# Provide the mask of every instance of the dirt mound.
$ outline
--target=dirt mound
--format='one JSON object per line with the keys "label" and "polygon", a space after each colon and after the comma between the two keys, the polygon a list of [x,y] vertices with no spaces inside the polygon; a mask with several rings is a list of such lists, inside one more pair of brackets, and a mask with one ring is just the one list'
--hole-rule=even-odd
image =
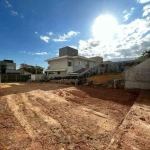
{"label": "dirt mound", "polygon": [[[22,149],[35,150],[33,149],[42,150],[90,150],[95,149],[99,150],[108,148],[108,144],[111,143],[112,137],[115,133],[122,134],[122,131],[118,130],[118,128],[122,123],[126,115],[134,103],[140,92],[133,90],[109,89],[102,87],[96,87],[76,86],[78,87],[51,83],[35,83],[31,84],[12,84],[2,85],[0,89],[0,135],[0,149]],[[147,120],[148,116],[144,116],[144,120],[140,115],[140,121]],[[140,133],[142,135],[142,129]],[[142,145],[141,148],[145,148]]]}

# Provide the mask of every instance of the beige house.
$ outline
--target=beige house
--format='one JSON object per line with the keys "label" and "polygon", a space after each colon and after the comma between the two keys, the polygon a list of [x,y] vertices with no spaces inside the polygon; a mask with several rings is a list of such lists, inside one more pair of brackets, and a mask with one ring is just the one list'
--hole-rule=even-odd
{"label": "beige house", "polygon": [[[54,77],[70,75],[79,74],[81,70],[83,71],[89,68],[91,68],[96,64],[97,60],[95,60],[93,56],[93,58],[88,58],[81,56],[78,55],[78,50],[75,49],[70,47],[65,47],[60,49],[59,50],[59,57],[49,59],[45,60],[48,64],[48,69],[47,67],[46,71],[45,71],[48,77]],[[100,57],[102,62],[103,59]]]}

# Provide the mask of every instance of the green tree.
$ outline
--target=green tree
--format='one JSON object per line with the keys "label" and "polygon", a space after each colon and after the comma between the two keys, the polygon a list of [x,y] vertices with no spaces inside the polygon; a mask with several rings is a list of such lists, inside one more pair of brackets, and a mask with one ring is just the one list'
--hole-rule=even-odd
{"label": "green tree", "polygon": [[25,64],[22,68],[26,71],[32,73],[33,74],[37,74],[35,73],[39,74],[43,73],[43,69],[45,69],[39,66],[34,66]]}
{"label": "green tree", "polygon": [[143,61],[149,58],[150,58],[150,50],[146,51],[148,50],[145,50],[138,59],[138,60],[142,60]]}
{"label": "green tree", "polygon": [[149,58],[150,58],[150,49],[148,52],[147,50],[143,52],[142,55],[143,56]]}

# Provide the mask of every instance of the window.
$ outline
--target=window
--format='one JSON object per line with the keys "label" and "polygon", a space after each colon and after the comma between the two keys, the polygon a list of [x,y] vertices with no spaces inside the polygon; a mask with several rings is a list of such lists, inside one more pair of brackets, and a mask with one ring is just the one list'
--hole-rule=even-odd
{"label": "window", "polygon": [[72,62],[68,62],[68,66],[72,66]]}

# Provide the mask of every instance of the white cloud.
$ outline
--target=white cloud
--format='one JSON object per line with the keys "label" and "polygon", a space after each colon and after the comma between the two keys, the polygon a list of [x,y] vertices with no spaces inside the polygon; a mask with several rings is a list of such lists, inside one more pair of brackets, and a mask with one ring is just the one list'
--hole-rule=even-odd
{"label": "white cloud", "polygon": [[124,21],[127,21],[132,14],[135,8],[133,7],[132,7],[129,12],[127,10],[123,11],[123,14],[125,14],[123,18],[124,18]]}
{"label": "white cloud", "polygon": [[127,21],[131,15],[131,13],[129,13],[124,16],[124,21]]}
{"label": "white cloud", "polygon": [[124,14],[128,13],[127,10],[124,10],[123,13],[126,13]]}
{"label": "white cloud", "polygon": [[[58,37],[59,38],[53,38],[54,36],[56,37],[56,35],[52,32],[47,32],[48,36],[40,36],[40,39],[43,40],[48,43],[50,39],[50,36],[52,40],[52,37],[54,42],[61,42],[66,41],[70,38],[79,34],[81,33],[79,32],[71,31],[69,32],[68,33],[61,36],[60,34]],[[35,33],[36,34],[38,34],[37,30]]]}
{"label": "white cloud", "polygon": [[66,41],[73,36],[77,36],[76,35],[80,34],[80,32],[71,31],[69,32],[68,33],[63,35],[64,36],[59,36],[58,38],[52,39],[56,42],[61,42]]}
{"label": "white cloud", "polygon": [[46,52],[36,52],[33,54],[38,55],[48,55],[50,53]]}
{"label": "white cloud", "polygon": [[5,1],[4,6],[7,7],[11,8],[13,6],[7,1]]}
{"label": "white cloud", "polygon": [[78,48],[75,46],[68,46],[73,48],[76,49]]}
{"label": "white cloud", "polygon": [[104,60],[109,60],[128,59],[133,59],[137,57],[145,50],[150,49],[150,26],[150,22],[144,19],[137,19],[128,24],[125,24],[119,25],[116,35],[115,39],[112,40],[112,41],[105,43],[101,43],[103,42],[91,38],[87,40],[81,40],[80,39],[78,48],[79,50],[79,54],[85,56],[89,57],[96,56],[100,56],[104,57]]}
{"label": "white cloud", "polygon": [[26,53],[26,51],[19,51],[19,53]]}
{"label": "white cloud", "polygon": [[6,1],[3,3],[5,7],[9,8],[9,11],[12,16],[21,16],[19,17],[23,19],[24,17],[24,15],[23,14],[19,14],[18,12],[13,10],[13,6],[9,3],[10,2],[6,0]]}
{"label": "white cloud", "polygon": [[51,53],[49,52],[28,52],[22,51],[19,53],[25,53],[31,55],[49,55]]}
{"label": "white cloud", "polygon": [[48,36],[40,36],[40,39],[48,43],[50,39]]}
{"label": "white cloud", "polygon": [[10,10],[11,15],[16,16],[20,15],[17,13],[19,12],[16,12],[12,10],[11,12]]}
{"label": "white cloud", "polygon": [[149,21],[150,21],[150,17],[146,17],[146,20]]}
{"label": "white cloud", "polygon": [[52,32],[48,32],[46,33],[50,36],[54,35],[54,33]]}
{"label": "white cloud", "polygon": [[67,40],[67,38],[65,34],[63,36],[59,36],[59,38],[54,38],[53,41],[58,42],[68,41]]}
{"label": "white cloud", "polygon": [[148,16],[150,12],[150,5],[147,5],[143,7],[143,17]]}
{"label": "white cloud", "polygon": [[22,18],[24,18],[24,15],[22,14],[19,16]]}
{"label": "white cloud", "polygon": [[137,0],[138,3],[145,3],[150,2],[150,0]]}
{"label": "white cloud", "polygon": [[68,37],[70,38],[72,36],[78,35],[79,33],[80,32],[71,31],[69,32],[68,33]]}

